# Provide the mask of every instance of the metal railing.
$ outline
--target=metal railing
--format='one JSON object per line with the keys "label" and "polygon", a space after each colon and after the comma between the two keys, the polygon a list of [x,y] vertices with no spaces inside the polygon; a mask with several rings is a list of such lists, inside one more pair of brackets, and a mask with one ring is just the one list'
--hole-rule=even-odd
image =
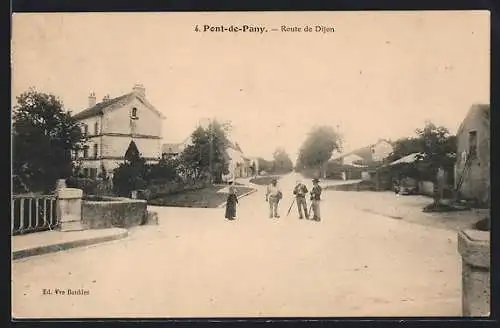
{"label": "metal railing", "polygon": [[56,206],[56,195],[39,195],[35,196],[27,195],[13,195],[11,203],[11,234],[15,235],[55,229],[59,224],[57,217]]}

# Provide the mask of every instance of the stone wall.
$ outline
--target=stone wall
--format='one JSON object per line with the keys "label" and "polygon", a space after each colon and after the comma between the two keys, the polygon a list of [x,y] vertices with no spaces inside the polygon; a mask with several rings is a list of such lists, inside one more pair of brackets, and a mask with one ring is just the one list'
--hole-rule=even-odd
{"label": "stone wall", "polygon": [[490,280],[490,235],[489,231],[472,230],[459,231],[458,238],[458,250],[462,257],[462,300],[463,316],[489,316],[491,311],[490,306],[490,293],[491,289]]}
{"label": "stone wall", "polygon": [[102,197],[103,201],[90,201],[84,200],[82,203],[82,222],[86,229],[96,229],[116,227],[126,228],[143,224],[145,221],[147,214],[147,204],[145,200],[134,200],[126,198],[112,197]]}

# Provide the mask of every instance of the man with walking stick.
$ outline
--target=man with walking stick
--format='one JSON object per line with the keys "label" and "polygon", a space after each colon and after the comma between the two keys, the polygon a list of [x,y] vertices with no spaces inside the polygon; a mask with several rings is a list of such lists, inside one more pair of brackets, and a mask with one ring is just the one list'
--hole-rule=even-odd
{"label": "man with walking stick", "polygon": [[[303,219],[303,218],[305,214],[306,219],[309,219],[309,214],[307,208],[306,195],[308,191],[307,187],[298,180],[295,187],[293,191],[297,205],[299,217],[299,219]],[[293,202],[292,205],[289,210],[290,213],[290,210],[293,205]]]}

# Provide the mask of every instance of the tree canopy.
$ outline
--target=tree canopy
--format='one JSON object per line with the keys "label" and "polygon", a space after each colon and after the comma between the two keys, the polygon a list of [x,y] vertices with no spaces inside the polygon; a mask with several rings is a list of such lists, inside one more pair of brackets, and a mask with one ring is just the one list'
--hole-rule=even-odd
{"label": "tree canopy", "polygon": [[437,171],[439,167],[450,170],[455,161],[456,151],[456,136],[451,135],[445,127],[436,125],[428,120],[423,127],[415,130],[416,135],[414,137],[402,138],[393,143],[394,149],[387,159],[388,162],[392,162],[413,153],[422,153],[419,164],[415,163],[409,166],[408,170],[412,170],[413,174],[418,174],[422,179],[434,181]]}
{"label": "tree canopy", "polygon": [[17,103],[14,107],[13,116],[13,173],[18,176],[31,191],[48,191],[52,189],[57,179],[69,177],[72,173],[73,165],[72,152],[83,149],[85,140],[77,121],[73,119],[70,112],[65,110],[63,104],[56,96],[39,92],[34,89],[30,89],[17,97]]}
{"label": "tree canopy", "polygon": [[313,128],[309,133],[306,139],[299,150],[299,155],[297,164],[297,168],[319,168],[329,160],[334,150],[341,151],[342,147],[342,137],[335,129],[329,126],[319,126]]}
{"label": "tree canopy", "polygon": [[210,124],[206,129],[199,127],[191,135],[192,143],[188,145],[181,155],[181,159],[184,167],[187,174],[197,179],[203,176],[211,173],[215,180],[222,180],[222,174],[228,174],[228,156],[226,151],[230,144],[223,125],[214,120]]}
{"label": "tree canopy", "polygon": [[275,173],[287,173],[292,171],[293,169],[293,163],[286,151],[282,148],[277,148],[273,154],[274,163],[273,164],[273,170],[271,170]]}

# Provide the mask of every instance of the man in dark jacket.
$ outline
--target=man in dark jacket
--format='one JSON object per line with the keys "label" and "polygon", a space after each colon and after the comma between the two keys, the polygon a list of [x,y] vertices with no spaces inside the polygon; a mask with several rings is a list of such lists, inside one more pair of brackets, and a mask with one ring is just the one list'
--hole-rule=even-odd
{"label": "man in dark jacket", "polygon": [[317,179],[313,179],[313,187],[310,194],[311,196],[312,205],[313,217],[312,219],[316,221],[321,221],[320,210],[320,204],[322,188],[319,185],[319,180]]}
{"label": "man in dark jacket", "polygon": [[301,181],[297,181],[297,183],[293,191],[294,196],[295,195],[296,199],[299,216],[299,219],[303,219],[303,212],[305,215],[306,219],[309,219],[309,214],[307,210],[306,194],[308,193],[308,190],[304,183],[302,185]]}

